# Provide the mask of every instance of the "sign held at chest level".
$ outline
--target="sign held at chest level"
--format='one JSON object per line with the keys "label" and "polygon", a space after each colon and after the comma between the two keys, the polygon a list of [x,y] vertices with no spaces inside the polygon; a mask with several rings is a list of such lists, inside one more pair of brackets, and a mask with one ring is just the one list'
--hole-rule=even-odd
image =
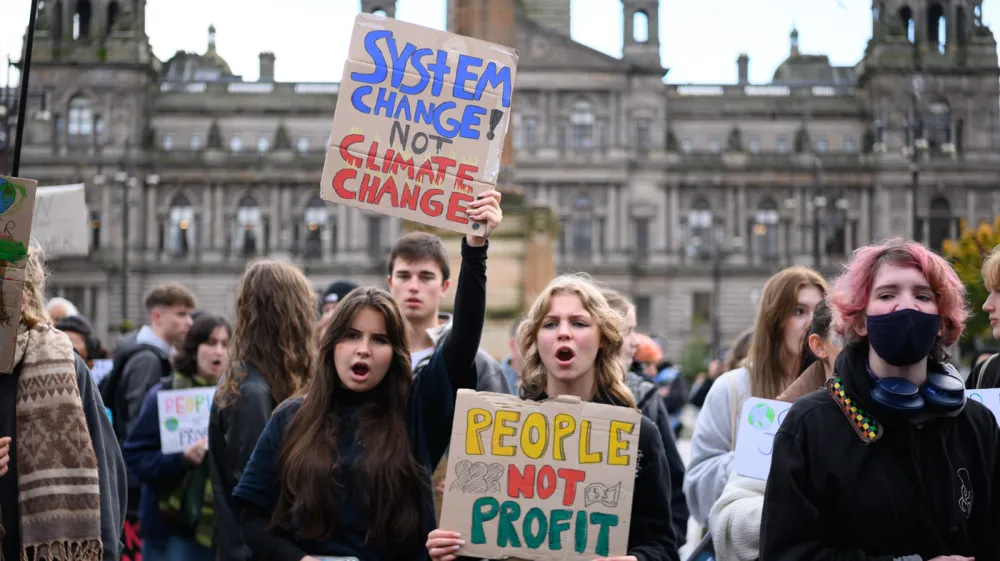
{"label": "sign held at chest level", "polygon": [[631,502],[639,456],[640,413],[632,409],[584,402],[572,397],[561,397],[542,402],[523,401],[507,395],[460,390],[456,406],[440,527],[460,532],[468,541],[459,554],[476,557],[510,556],[515,558],[584,560],[625,554],[631,515]]}

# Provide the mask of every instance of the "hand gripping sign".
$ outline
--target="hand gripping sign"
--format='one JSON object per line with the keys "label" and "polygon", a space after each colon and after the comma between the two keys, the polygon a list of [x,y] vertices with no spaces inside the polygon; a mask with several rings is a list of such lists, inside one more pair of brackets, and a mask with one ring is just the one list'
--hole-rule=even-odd
{"label": "hand gripping sign", "polygon": [[8,373],[13,371],[17,332],[20,321],[27,252],[32,230],[32,220],[37,187],[37,181],[31,180],[0,176],[0,271],[3,275],[0,279],[0,293],[2,297],[0,308],[0,372]]}
{"label": "hand gripping sign", "polygon": [[482,192],[496,187],[504,138],[508,128],[518,51],[507,47],[370,14],[357,15],[341,83],[331,137],[321,180],[322,199],[467,234],[475,234],[484,225],[468,220],[468,204]]}
{"label": "hand gripping sign", "polygon": [[585,560],[626,554],[633,492],[639,453],[640,413],[634,409],[584,402],[575,397],[561,396],[542,402],[523,401],[507,395],[460,390],[457,398],[440,528],[460,532],[466,542],[459,554],[474,557],[513,557],[527,559]]}

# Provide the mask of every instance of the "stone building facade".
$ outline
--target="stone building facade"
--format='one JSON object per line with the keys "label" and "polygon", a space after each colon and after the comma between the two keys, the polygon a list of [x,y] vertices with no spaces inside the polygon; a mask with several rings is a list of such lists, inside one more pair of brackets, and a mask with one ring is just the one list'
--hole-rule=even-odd
{"label": "stone building facade", "polygon": [[[850,250],[870,240],[896,235],[914,236],[936,247],[956,233],[961,219],[976,223],[1000,212],[999,70],[994,35],[982,22],[980,0],[875,0],[872,12],[872,36],[863,59],[852,67],[834,67],[825,56],[799,52],[797,31],[790,34],[789,55],[768,84],[749,84],[746,55],[737,60],[734,84],[702,85],[670,84],[659,57],[659,0],[623,0],[623,56],[615,59],[569,39],[569,0],[522,0],[517,17],[518,70],[513,127],[517,183],[529,201],[551,207],[563,223],[555,255],[560,271],[586,271],[635,297],[641,329],[665,336],[674,356],[692,336],[727,342],[752,323],[760,288],[769,275],[792,263],[811,264],[832,275]],[[179,53],[163,63],[152,55],[144,29],[144,2],[109,0],[46,1],[36,34],[31,87],[42,94],[33,103],[52,118],[27,122],[22,174],[50,185],[84,181],[93,224],[91,257],[54,262],[53,291],[75,300],[103,331],[113,329],[123,317],[142,320],[141,295],[153,284],[177,279],[194,289],[206,308],[232,314],[234,289],[248,258],[269,256],[299,260],[318,288],[336,277],[382,283],[385,253],[401,229],[397,221],[320,201],[317,188],[338,90],[337,84],[274,82],[274,55],[260,53],[261,80],[250,83],[233,74],[218,52],[213,28],[204,54]],[[363,0],[362,9],[395,15],[394,1]]]}

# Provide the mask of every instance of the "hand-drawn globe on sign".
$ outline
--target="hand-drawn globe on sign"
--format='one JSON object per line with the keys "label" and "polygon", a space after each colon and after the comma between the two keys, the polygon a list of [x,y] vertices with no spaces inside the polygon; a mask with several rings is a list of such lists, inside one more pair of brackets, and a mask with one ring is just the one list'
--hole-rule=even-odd
{"label": "hand-drawn globe on sign", "polygon": [[16,191],[14,185],[4,179],[0,178],[0,214],[5,212],[14,204],[16,197]]}
{"label": "hand-drawn globe on sign", "polygon": [[749,422],[751,426],[759,430],[767,430],[773,425],[776,416],[772,407],[765,403],[759,403],[752,408],[749,413]]}
{"label": "hand-drawn globe on sign", "polygon": [[179,421],[175,418],[171,417],[164,422],[165,426],[169,432],[173,432],[177,430],[179,426]]}

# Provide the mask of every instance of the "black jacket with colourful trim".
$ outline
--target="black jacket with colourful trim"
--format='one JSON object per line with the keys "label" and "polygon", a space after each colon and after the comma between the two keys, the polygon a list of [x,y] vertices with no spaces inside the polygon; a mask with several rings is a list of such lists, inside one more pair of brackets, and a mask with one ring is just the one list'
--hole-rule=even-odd
{"label": "black jacket with colourful trim", "polygon": [[897,414],[877,405],[871,398],[871,385],[865,369],[868,355],[868,344],[851,345],[838,356],[834,376],[824,388],[795,401],[776,436],[762,517],[760,558],[767,561],[929,560],[940,555],[964,555],[983,561],[1000,559],[1000,433],[995,417],[982,404],[970,400],[960,411],[949,414]]}

